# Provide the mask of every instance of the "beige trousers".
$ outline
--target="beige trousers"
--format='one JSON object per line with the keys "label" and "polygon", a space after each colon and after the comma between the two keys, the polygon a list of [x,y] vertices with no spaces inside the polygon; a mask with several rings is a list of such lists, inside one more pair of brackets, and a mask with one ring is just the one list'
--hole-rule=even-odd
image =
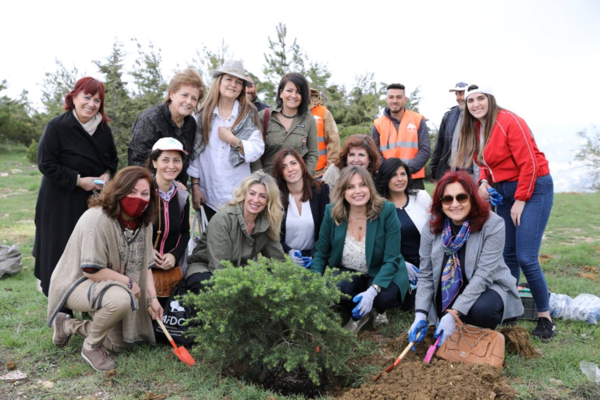
{"label": "beige trousers", "polygon": [[77,334],[85,338],[88,345],[94,346],[102,343],[106,349],[116,352],[122,351],[127,348],[123,340],[122,327],[122,320],[131,309],[131,298],[129,293],[124,289],[118,286],[110,287],[105,293],[102,299],[102,307],[96,311],[91,310],[87,296],[89,288],[93,282],[88,279],[77,286],[69,296],[65,304],[66,307],[75,311],[88,312],[92,317],[92,321],[72,318],[65,321],[64,328],[67,335]]}

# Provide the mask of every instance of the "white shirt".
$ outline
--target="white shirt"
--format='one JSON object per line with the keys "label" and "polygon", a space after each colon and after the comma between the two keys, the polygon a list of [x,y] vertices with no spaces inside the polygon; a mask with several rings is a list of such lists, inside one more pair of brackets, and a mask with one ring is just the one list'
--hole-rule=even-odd
{"label": "white shirt", "polygon": [[[232,113],[227,119],[223,119],[219,114],[217,106],[212,113],[216,116],[212,121],[208,144],[204,150],[197,159],[191,160],[187,171],[188,175],[200,180],[199,186],[207,201],[207,205],[214,210],[218,210],[231,200],[233,191],[243,179],[251,174],[250,163],[259,159],[264,151],[264,144],[261,133],[258,129],[253,132],[248,140],[242,140],[244,153],[239,155],[246,161],[234,168],[229,161],[229,154],[232,148],[229,144],[220,140],[218,132],[219,127],[232,127],[239,114],[239,103],[236,99],[233,108]],[[201,124],[201,120],[196,122]]]}
{"label": "white shirt", "polygon": [[343,267],[357,271],[363,274],[368,274],[368,269],[366,259],[366,245],[365,238],[361,241],[357,241],[351,233],[347,231],[341,260]]}
{"label": "white shirt", "polygon": [[314,245],[314,230],[315,228],[309,201],[302,202],[302,214],[300,215],[293,196],[289,193],[289,202],[286,219],[286,233],[285,242],[291,249],[298,250],[304,250],[311,249]]}

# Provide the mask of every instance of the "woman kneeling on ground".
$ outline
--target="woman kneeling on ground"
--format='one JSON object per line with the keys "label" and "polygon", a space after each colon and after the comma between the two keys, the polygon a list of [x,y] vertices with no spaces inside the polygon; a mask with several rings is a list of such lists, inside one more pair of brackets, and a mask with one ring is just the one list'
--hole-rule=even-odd
{"label": "woman kneeling on ground", "polygon": [[[152,241],[152,223],[156,216],[156,196],[152,176],[147,169],[140,167],[127,167],[119,172],[97,198],[93,197],[89,200],[90,209],[82,215],[52,276],[50,284],[48,311],[48,325],[53,327],[53,342],[58,348],[67,345],[72,334],[77,334],[85,338],[81,355],[96,371],[108,371],[116,367],[107,350],[118,352],[139,343],[155,344],[151,315],[161,319],[164,312],[157,299],[151,269],[154,265]],[[92,320],[79,320],[59,311],[64,306],[74,311],[90,312]],[[145,304],[149,310],[143,310]]]}
{"label": "woman kneeling on ground", "polygon": [[280,151],[276,156],[272,173],[277,183],[281,193],[281,198],[285,212],[281,228],[281,243],[284,250],[299,266],[309,268],[318,238],[326,207],[329,202],[329,187],[311,176],[307,169],[305,162],[296,150],[289,148]]}
{"label": "woman kneeling on ground", "polygon": [[439,181],[434,193],[430,220],[422,235],[420,249],[421,259],[415,306],[415,319],[409,331],[409,341],[415,341],[417,333],[422,331],[417,343],[421,342],[427,332],[427,314],[433,304],[438,316],[443,315],[435,332],[436,339],[441,335],[439,346],[454,332],[456,322],[450,311],[456,312],[464,323],[494,330],[503,320],[517,317],[523,314],[523,307],[516,288],[516,282],[503,258],[505,231],[503,219],[490,211],[490,207],[478,194],[477,186],[465,171],[446,173]]}
{"label": "woman kneeling on ground", "polygon": [[353,315],[344,328],[356,333],[369,321],[372,308],[376,310],[373,323],[374,327],[387,323],[386,310],[399,306],[399,296],[404,300],[409,284],[404,260],[400,252],[400,227],[394,205],[386,201],[377,194],[371,174],[362,167],[350,166],[343,171],[335,189],[333,202],[326,207],[325,215],[311,268],[311,272],[322,273],[327,266],[343,271],[358,272],[352,279],[341,283],[340,290],[352,298],[342,299],[340,304],[343,309]]}
{"label": "woman kneeling on ground", "polygon": [[280,242],[280,228],[283,215],[283,210],[280,199],[280,193],[274,178],[261,171],[257,171],[242,180],[239,186],[233,191],[233,199],[222,209],[216,213],[209,223],[193,253],[188,260],[188,267],[186,275],[186,283],[187,289],[195,293],[204,289],[205,282],[211,278],[215,270],[222,269],[221,261],[230,261],[236,267],[248,265],[248,260],[255,259],[259,253],[266,257],[282,261],[286,260]]}

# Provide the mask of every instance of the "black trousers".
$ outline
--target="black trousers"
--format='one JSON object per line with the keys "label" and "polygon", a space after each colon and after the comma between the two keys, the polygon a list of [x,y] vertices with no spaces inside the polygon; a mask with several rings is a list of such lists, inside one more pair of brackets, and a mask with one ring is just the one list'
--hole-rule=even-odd
{"label": "black trousers", "polygon": [[[342,292],[351,296],[349,299],[341,299],[340,306],[346,311],[351,313],[358,303],[354,303],[352,299],[357,295],[367,290],[372,285],[374,278],[367,275],[358,275],[353,277],[351,281],[340,282],[339,287]],[[376,296],[374,301],[373,306],[378,313],[383,313],[387,310],[399,306],[399,287],[393,282],[386,288],[382,288],[381,292]],[[339,268],[340,273],[345,271],[356,272],[356,271],[343,267]]]}
{"label": "black trousers", "polygon": [[186,281],[186,286],[187,290],[195,294],[197,294],[205,290],[206,285],[207,281],[211,278],[213,274],[209,272],[202,273],[196,273],[189,276]]}
{"label": "black trousers", "polygon": [[483,292],[473,305],[467,315],[461,316],[461,321],[464,323],[488,329],[494,329],[502,322],[503,312],[503,304],[502,299],[498,293],[489,287],[485,292]]}

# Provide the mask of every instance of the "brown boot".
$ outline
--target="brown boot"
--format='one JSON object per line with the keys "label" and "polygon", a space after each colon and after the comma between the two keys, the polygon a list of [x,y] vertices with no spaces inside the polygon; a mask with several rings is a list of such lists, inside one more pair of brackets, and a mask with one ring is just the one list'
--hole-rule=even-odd
{"label": "brown boot", "polygon": [[111,358],[107,350],[104,348],[102,343],[94,346],[88,345],[86,341],[84,341],[81,354],[82,356],[96,371],[103,372],[109,371],[115,368],[115,363]]}
{"label": "brown boot", "polygon": [[53,341],[54,345],[60,348],[64,347],[70,342],[71,335],[67,334],[65,328],[65,324],[67,320],[71,318],[69,314],[59,312],[54,319],[52,324],[53,330]]}

